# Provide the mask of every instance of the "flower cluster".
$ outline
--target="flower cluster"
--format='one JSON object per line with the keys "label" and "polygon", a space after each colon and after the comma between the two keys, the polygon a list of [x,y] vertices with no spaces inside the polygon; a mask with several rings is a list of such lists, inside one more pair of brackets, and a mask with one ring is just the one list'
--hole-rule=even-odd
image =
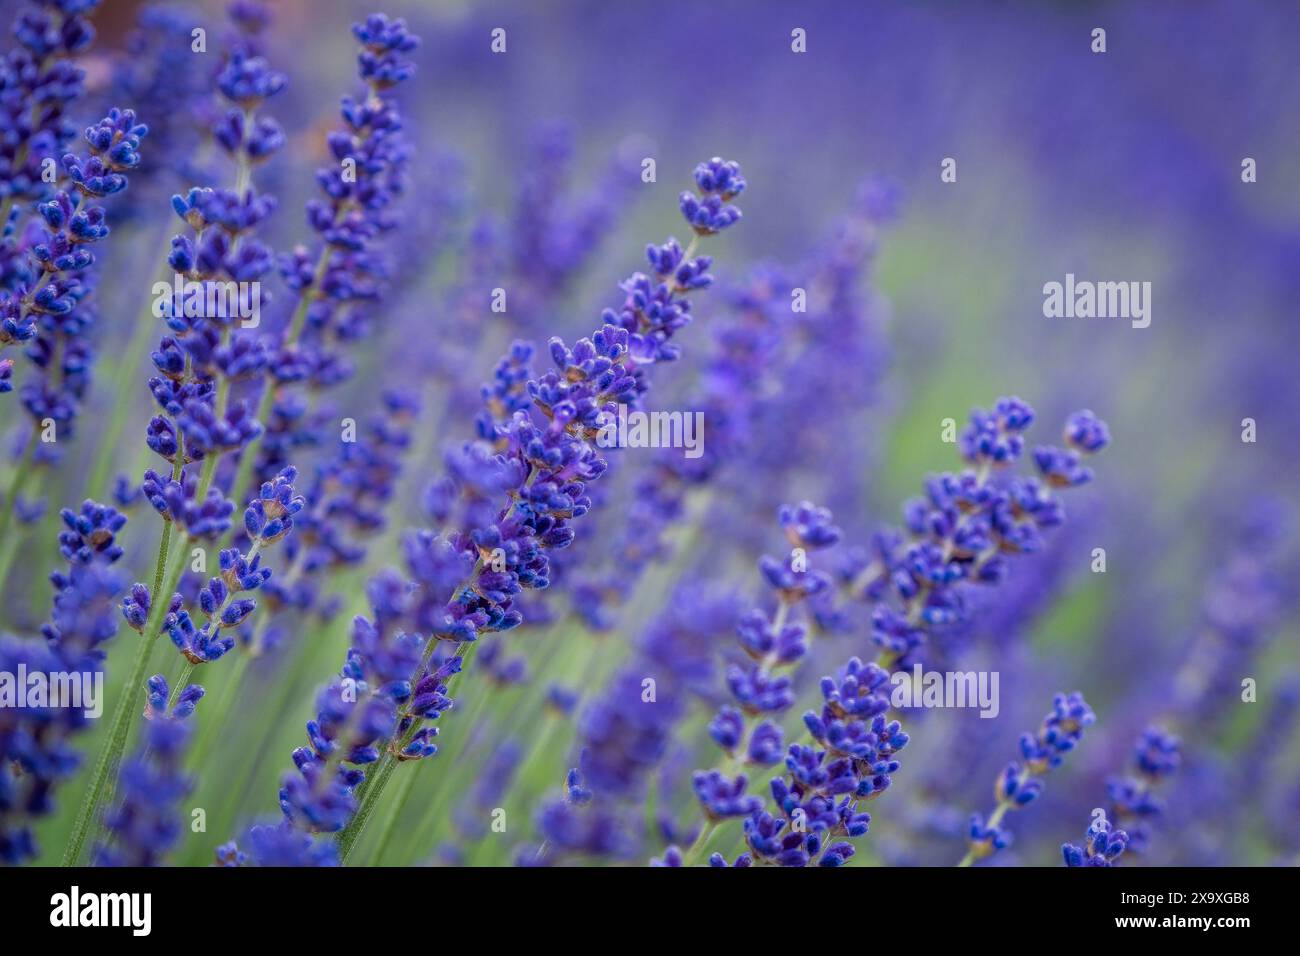
{"label": "flower cluster", "polygon": [[1086,483],[1093,473],[1081,465],[1079,456],[1100,450],[1107,443],[1107,427],[1089,411],[1079,412],[1070,418],[1066,428],[1067,450],[1043,445],[1033,450],[1039,476],[1015,476],[993,481],[995,471],[1014,465],[1024,451],[1024,433],[1036,418],[1032,409],[1018,398],[1000,398],[992,411],[976,409],[958,441],[963,456],[971,467],[959,473],[943,473],[926,480],[925,496],[908,502],[903,509],[905,530],[886,529],[874,535],[870,547],[850,549],[841,568],[841,580],[850,595],[873,602],[872,641],[881,649],[881,665],[906,669],[916,662],[928,630],[960,623],[966,615],[964,587],[1001,583],[1012,557],[1041,550],[1043,532],[1061,524],[1065,516],[1051,489]]}
{"label": "flower cluster", "polygon": [[549,580],[547,551],[567,547],[573,538],[572,522],[591,508],[586,485],[600,478],[608,466],[594,442],[606,415],[613,413],[619,404],[634,405],[646,390],[646,368],[655,362],[675,360],[678,351],[668,340],[691,320],[686,292],[710,285],[709,257],[691,257],[672,239],[662,247],[649,247],[647,254],[655,275],[635,274],[622,284],[627,294],[621,311],[605,310],[603,328],[569,348],[558,337],[550,341],[550,355],[557,369],[526,382],[529,407],[517,409],[496,439],[506,450],[490,457],[468,450],[460,493],[492,500],[507,491],[515,502],[500,518],[453,541],[457,550],[478,556],[473,581],[442,608],[436,636],[458,642],[473,641],[480,633],[511,629],[522,619],[512,600],[523,589],[545,587]]}
{"label": "flower cluster", "polygon": [[[739,816],[748,850],[730,863],[718,852],[708,859],[712,866],[771,864],[783,866],[840,866],[856,852],[850,840],[866,833],[871,819],[858,805],[883,793],[900,765],[894,755],[909,742],[897,721],[887,721],[888,697],[877,692],[889,675],[879,667],[851,658],[839,680],[827,676],[822,682],[823,708],[803,715],[814,745],[792,744],[786,750],[780,725],[772,718],[794,703],[789,674],[774,675],[777,668],[795,666],[808,652],[805,625],[789,621],[790,612],[832,585],[827,575],[807,569],[807,552],[833,546],[841,537],[829,511],[806,502],[781,508],[777,517],[793,550],[785,563],[766,557],[759,564],[767,584],[774,592],[776,611],[771,615],[760,609],[743,616],[736,630],[744,665],[733,664],[727,670],[727,685],[739,707],[723,706],[709,727],[712,738],[730,757],[726,770],[697,771],[691,782],[709,823],[686,855],[671,845],[658,864],[672,866],[691,865],[721,821]],[[775,813],[768,810],[763,799],[747,792],[748,777],[732,774],[740,765],[771,766],[782,761],[789,774],[770,781]]]}
{"label": "flower cluster", "polygon": [[[691,321],[686,291],[708,287],[710,258],[692,256],[671,239],[664,246],[647,249],[654,276],[637,273],[624,282],[625,298],[621,311],[605,310],[603,328],[569,348],[558,337],[550,341],[550,355],[557,369],[527,381],[528,408],[515,411],[500,438],[505,451],[470,444],[457,459],[455,490],[465,497],[499,502],[505,494],[514,502],[485,524],[446,538],[453,566],[467,560],[473,567],[468,580],[461,578],[444,604],[427,585],[416,607],[416,626],[438,639],[464,645],[484,634],[512,629],[523,619],[515,600],[524,590],[545,588],[549,582],[549,551],[566,548],[574,539],[573,522],[587,513],[592,505],[586,486],[602,476],[608,466],[595,442],[603,419],[620,404],[635,405],[647,389],[646,371],[654,362],[675,360],[678,353],[670,338]],[[421,585],[448,583],[449,575],[441,574]]]}
{"label": "flower cluster", "polygon": [[87,299],[95,281],[89,272],[96,259],[91,247],[109,236],[105,209],[93,201],[119,193],[127,187],[127,174],[140,163],[140,142],[148,131],[131,110],[113,109],[102,120],[85,130],[86,154],[68,153],[61,158],[67,185],[35,206],[44,234],[28,229],[23,243],[31,266],[28,280],[6,295],[4,330],[0,345],[30,340],[25,353],[37,371],[20,389],[22,403],[39,427],[54,426],[58,434],[69,436],[89,379],[94,353],[87,333],[95,318]]}
{"label": "flower cluster", "polygon": [[[250,543],[246,551],[230,547],[219,552],[219,573],[198,590],[197,604],[206,621],[197,625],[179,593],[172,596],[161,626],[191,665],[216,661],[234,647],[235,639],[224,632],[238,628],[256,608],[255,599],[240,596],[257,590],[271,578],[271,570],[261,565],[261,550],[285,538],[294,528],[294,516],[304,509],[304,498],[295,491],[296,470],[287,467],[272,481],[265,483],[251,500],[243,515],[244,530]],[[165,519],[179,524],[191,538],[206,537],[211,540],[221,536],[230,525],[231,503],[212,490],[204,507],[198,508],[186,499],[179,483],[171,482],[158,492],[146,479],[145,493]],[[149,619],[154,596],[144,584],[138,582],[122,601],[122,614],[130,626],[143,633]]]}
{"label": "flower cluster", "polygon": [[1070,694],[1058,693],[1053,700],[1053,710],[1046,716],[1037,732],[1021,735],[1020,746],[1022,761],[1009,763],[996,779],[994,791],[996,806],[992,814],[986,819],[977,814],[972,815],[969,828],[969,851],[963,863],[967,865],[977,860],[983,859],[1010,845],[1013,835],[1000,824],[1007,812],[1021,809],[1037,800],[1043,791],[1042,776],[1062,763],[1066,755],[1073,750],[1082,738],[1084,729],[1095,721],[1095,716],[1080,693],[1075,692]]}
{"label": "flower cluster", "polygon": [[1063,844],[1061,849],[1066,867],[1111,867],[1130,845],[1130,836],[1124,830],[1112,827],[1111,823],[1103,816],[1093,822],[1088,828],[1085,841],[1082,847],[1071,844]]}
{"label": "flower cluster", "polygon": [[159,865],[182,833],[180,802],[192,789],[192,781],[184,774],[182,766],[192,730],[187,720],[204,694],[202,686],[191,684],[180,690],[169,706],[169,684],[161,674],[149,679],[145,729],[141,750],[123,763],[120,775],[121,802],[105,815],[107,840],[95,850],[95,864],[100,866],[131,867]]}
{"label": "flower cluster", "polygon": [[[402,630],[401,621],[408,615],[411,596],[405,581],[393,571],[373,578],[368,588],[373,616],[354,620],[351,646],[339,677],[317,694],[317,714],[307,725],[308,746],[295,750],[293,757],[298,773],[285,776],[279,802],[288,824],[306,832],[335,832],[345,827],[355,811],[354,788],[366,778],[362,769],[378,760],[386,743],[418,722],[438,718],[452,703],[446,692],[447,680],[460,669],[461,659],[455,656],[413,682],[409,675],[419,670],[426,639]],[[404,739],[398,760],[420,759],[435,754],[436,727],[419,727]]]}
{"label": "flower cluster", "polygon": [[59,159],[75,131],[66,114],[68,106],[83,93],[84,73],[69,61],[92,44],[95,34],[87,16],[98,6],[98,0],[59,0],[25,5],[12,30],[18,44],[0,59],[0,177],[0,231],[8,238],[9,215],[14,208],[46,198],[52,190],[43,174],[45,159]]}
{"label": "flower cluster", "polygon": [[[531,405],[512,416],[502,453],[482,444],[465,446],[456,493],[492,501],[507,496],[511,502],[486,524],[449,535],[414,535],[406,543],[414,589],[385,574],[371,583],[374,624],[356,631],[348,668],[371,689],[361,701],[340,702],[328,688],[318,702],[331,732],[310,731],[314,746],[297,754],[300,777],[287,778],[280,800],[288,820],[304,829],[332,831],[347,825],[355,807],[352,789],[366,777],[357,767],[373,761],[382,742],[384,761],[366,793],[367,801],[377,800],[395,763],[432,754],[433,729],[424,725],[452,705],[447,686],[464,662],[459,649],[490,633],[510,630],[523,620],[514,600],[523,590],[547,587],[548,550],[567,547],[575,539],[572,522],[590,510],[585,486],[605,473],[607,465],[595,444],[601,417],[619,404],[635,404],[646,391],[648,366],[678,357],[670,338],[692,320],[685,292],[710,285],[709,260],[670,242],[647,251],[655,276],[636,274],[624,283],[626,297],[621,313],[606,309],[603,328],[569,348],[557,337],[549,342],[556,369],[526,383]],[[418,637],[397,627],[400,620],[411,622]],[[407,672],[388,669],[396,661],[411,665]],[[435,654],[440,642],[449,642],[453,652]],[[382,680],[367,678],[376,669]]]}
{"label": "flower cluster", "polygon": [[[900,764],[895,755],[909,742],[898,721],[887,719],[888,695],[880,691],[888,676],[882,669],[851,657],[840,679],[823,678],[821,686],[824,702],[820,712],[807,712],[803,719],[816,745],[791,745],[785,761],[789,777],[773,779],[770,786],[777,813],[759,810],[744,821],[744,835],[753,861],[784,866],[840,866],[856,852],[850,840],[867,833],[871,815],[859,809],[860,803],[874,799],[887,789]],[[723,857],[714,853],[710,865],[726,865]],[[750,862],[742,856],[733,866]]]}
{"label": "flower cluster", "polygon": [[367,90],[361,102],[344,96],[341,108],[342,125],[327,135],[330,164],[317,170],[315,178],[323,196],[307,203],[307,219],[320,244],[315,253],[301,245],[280,260],[280,274],[297,297],[297,306],[268,365],[269,381],[263,392],[259,417],[275,424],[276,435],[260,447],[254,476],[266,476],[282,465],[285,442],[303,440],[301,403],[292,387],[332,388],[353,374],[347,350],[366,333],[391,271],[379,242],[399,224],[393,207],[405,188],[405,170],[411,151],[403,133],[403,121],[392,91],[414,74],[414,65],[406,56],[420,43],[402,21],[375,14],[352,28],[360,47],[357,60],[359,76]]}
{"label": "flower cluster", "polygon": [[1136,775],[1109,779],[1106,784],[1112,817],[1127,830],[1128,838],[1127,847],[1130,852],[1142,854],[1148,845],[1151,824],[1163,812],[1164,803],[1154,792],[1161,782],[1176,772],[1181,763],[1181,743],[1178,738],[1157,727],[1150,727],[1143,731],[1135,745],[1134,751]]}
{"label": "flower cluster", "polygon": [[[42,629],[45,641],[31,641],[0,634],[0,674],[39,673],[99,674],[102,670],[106,643],[115,635],[118,626],[113,607],[124,583],[115,565],[124,552],[116,540],[127,519],[113,508],[87,500],[78,512],[61,511],[63,529],[59,536],[59,549],[68,567],[50,575],[55,594],[51,616]],[[0,707],[0,863],[16,863],[36,854],[29,819],[47,814],[53,807],[53,789],[77,769],[81,758],[72,746],[73,738],[90,724],[84,710],[32,699],[27,707]]]}
{"label": "flower cluster", "polygon": [[[781,760],[784,748],[779,718],[794,702],[793,684],[789,673],[807,654],[806,625],[790,618],[804,602],[832,585],[828,575],[808,568],[808,552],[828,547],[839,541],[840,530],[833,525],[829,511],[804,502],[797,506],[782,506],[777,517],[793,549],[784,560],[764,556],[759,565],[766,584],[772,593],[774,612],[757,607],[742,618],[736,628],[740,657],[726,669],[726,682],[734,704],[721,707],[709,727],[710,736],[727,755],[730,766],[772,766]],[[733,777],[730,770],[697,771],[692,784],[708,820],[715,822],[731,817],[747,817],[762,809],[762,799],[746,794],[748,779],[743,773]],[[792,746],[790,760],[799,760],[801,747]]]}

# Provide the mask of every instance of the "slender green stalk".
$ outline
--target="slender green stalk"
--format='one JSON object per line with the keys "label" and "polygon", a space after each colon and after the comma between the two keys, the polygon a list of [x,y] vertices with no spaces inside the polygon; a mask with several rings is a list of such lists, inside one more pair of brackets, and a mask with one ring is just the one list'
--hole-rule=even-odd
{"label": "slender green stalk", "polygon": [[[183,553],[178,553],[168,567],[162,587],[155,589],[150,611],[123,694],[118,700],[110,721],[108,738],[97,759],[86,794],[75,821],[62,860],[63,867],[77,865],[99,808],[110,798],[113,785],[110,773],[118,764],[127,744],[131,726],[130,715],[139,702],[135,691],[144,686],[151,654],[173,593],[185,566]],[[160,549],[159,571],[168,559],[164,550]]]}
{"label": "slender green stalk", "polygon": [[[415,721],[402,739],[393,741],[385,751],[373,775],[369,775],[359,788],[360,802],[356,814],[338,837],[340,863],[345,864],[374,811],[392,773],[399,761],[396,755],[414,736],[422,722]],[[467,666],[479,641],[458,644],[458,653],[462,654],[463,666]],[[446,691],[449,697],[452,685],[464,670],[448,678]],[[430,647],[420,668],[426,666],[436,642],[430,640]]]}
{"label": "slender green stalk", "polygon": [[709,843],[719,826],[718,822],[710,820],[701,830],[695,841],[683,856],[683,866],[687,867],[694,866],[707,848]]}
{"label": "slender green stalk", "polygon": [[220,732],[223,728],[237,694],[236,689],[242,681],[249,667],[251,656],[247,653],[240,653],[227,674],[216,699],[205,710],[200,730],[190,751],[188,759],[191,766],[197,768],[203,767],[216,740],[221,736]]}
{"label": "slender green stalk", "polygon": [[395,789],[391,803],[390,813],[386,816],[380,828],[375,849],[369,858],[371,865],[380,864],[387,850],[405,806],[414,788],[418,769],[418,765],[403,775]]}
{"label": "slender green stalk", "polygon": [[168,703],[168,708],[174,707],[177,702],[182,691],[189,684],[197,665],[191,661],[185,658],[182,668],[173,685],[169,702]]}
{"label": "slender green stalk", "polygon": [[[165,522],[155,573],[151,607],[143,633],[145,646],[139,651],[130,676],[113,715],[108,742],[98,758],[86,799],[79,811],[63,860],[65,866],[75,865],[95,820],[98,809],[110,798],[116,779],[110,779],[110,771],[118,765],[130,735],[129,713],[133,696],[144,688],[150,654],[185,566],[184,551],[178,551],[173,561],[169,553],[174,524]],[[203,500],[212,484],[219,455],[214,452],[205,457],[196,496],[197,500]],[[228,380],[223,379],[218,386],[215,402],[216,415],[223,415],[228,395]],[[178,479],[185,458],[183,440],[173,463],[173,480]]]}

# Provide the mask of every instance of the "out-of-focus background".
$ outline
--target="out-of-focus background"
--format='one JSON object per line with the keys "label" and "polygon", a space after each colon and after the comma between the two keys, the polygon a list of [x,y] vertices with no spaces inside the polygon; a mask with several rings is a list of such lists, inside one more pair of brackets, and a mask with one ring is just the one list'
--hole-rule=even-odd
{"label": "out-of-focus background", "polygon": [[[918,491],[926,473],[957,467],[941,424],[1008,394],[1033,403],[1045,441],[1071,409],[1089,407],[1109,422],[1114,443],[1096,463],[1097,480],[1065,502],[1071,520],[1024,582],[1023,605],[989,614],[974,659],[1003,673],[998,720],[930,713],[918,722],[893,792],[877,803],[861,862],[945,863],[961,857],[968,813],[990,809],[993,777],[1060,690],[1082,690],[1099,715],[1076,759],[1049,781],[1044,801],[1015,821],[1016,843],[998,862],[1059,863],[1059,843],[1080,838],[1110,776],[1126,771],[1138,731],[1167,715],[1178,686],[1202,680],[1227,687],[1204,712],[1179,717],[1186,758],[1163,795],[1169,806],[1145,859],[1162,864],[1294,863],[1300,850],[1300,756],[1295,705],[1300,693],[1291,520],[1300,429],[1296,305],[1300,292],[1299,6],[1271,2],[1117,3],[619,2],[388,2],[383,11],[405,17],[421,38],[417,77],[400,95],[417,146],[404,216],[436,220],[451,169],[462,178],[461,241],[489,219],[507,224],[540,129],[563,129],[577,191],[597,183],[613,157],[656,160],[657,182],[632,181],[623,211],[573,284],[520,334],[577,336],[591,329],[648,242],[681,230],[674,199],[700,157],[738,158],[748,180],[743,223],[714,248],[719,282],[739,286],[757,262],[794,266],[820,254],[869,176],[888,184],[898,212],[880,231],[871,285],[878,300],[881,360],[860,372],[879,379],[871,405],[855,416],[820,416],[815,387],[776,383],[786,430],[823,429],[826,441],[862,448],[862,456],[828,477],[820,460],[797,461],[779,486],[755,493],[749,517],[709,525],[692,558],[709,588],[753,592],[752,560],[773,541],[771,515],[784,499],[835,497],[837,523],[859,540]],[[281,202],[268,238],[280,249],[303,239],[302,213],[339,95],[353,88],[351,23],[370,8],[353,2],[281,2],[266,40],[268,57],[289,75],[290,90],[273,104],[290,146],[258,179]],[[1070,273],[1083,280],[1151,282],[1151,322],[1044,317],[1043,286]],[[272,753],[238,801],[243,817],[275,813],[274,788],[310,706],[310,678],[298,707],[270,713],[250,688],[249,719]],[[414,297],[397,309],[352,386],[362,396],[403,364],[403,342],[439,349],[441,299]],[[112,0],[93,19],[101,35],[88,62],[92,95],[108,86],[139,5]],[[443,735],[469,734],[456,780],[485,775],[505,736],[486,701],[471,728],[449,716]],[[439,862],[454,858],[420,830],[441,769],[432,765],[388,862]],[[514,812],[526,821],[561,780],[572,734],[552,733]],[[318,681],[332,672],[346,634],[338,627],[319,637]],[[132,248],[155,250],[170,191],[189,186],[178,178]],[[611,655],[650,619],[648,612],[602,640]],[[455,282],[458,266],[414,261],[438,283]],[[668,796],[689,816],[689,787],[664,775]],[[395,525],[420,522],[418,501],[398,501]],[[506,862],[510,851],[478,847],[475,862]],[[1238,701],[1242,678],[1258,681],[1257,703]],[[705,337],[714,303],[700,300],[698,334]],[[221,5],[200,4],[196,15],[219,26]],[[515,743],[528,754],[538,741],[516,726]],[[686,387],[691,371],[676,369],[665,388]],[[806,53],[791,51],[793,29],[805,30]],[[1105,53],[1093,53],[1093,29],[1105,29]],[[505,30],[505,54],[490,49],[496,28]],[[944,160],[955,159],[955,182],[940,179]],[[1106,572],[1094,573],[1095,548],[1105,548]],[[1255,420],[1256,441],[1242,441],[1245,418]],[[1256,181],[1242,182],[1244,159],[1254,160]],[[57,835],[71,809],[43,825]]]}

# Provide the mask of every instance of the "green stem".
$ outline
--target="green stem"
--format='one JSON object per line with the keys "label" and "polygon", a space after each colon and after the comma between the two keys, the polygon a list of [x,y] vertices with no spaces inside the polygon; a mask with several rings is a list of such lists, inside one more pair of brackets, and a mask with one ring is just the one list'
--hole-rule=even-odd
{"label": "green stem", "polygon": [[382,824],[376,842],[376,848],[370,858],[373,865],[380,864],[397,829],[396,825],[414,788],[418,767],[404,774],[394,792],[391,811]]}
{"label": "green stem", "polygon": [[169,712],[176,704],[182,691],[189,683],[195,669],[197,665],[188,659],[184,659],[184,665],[172,688],[168,708]]}
{"label": "green stem", "polygon": [[719,826],[718,822],[710,820],[702,829],[695,841],[684,856],[683,861],[683,866],[688,867],[693,866],[698,862],[698,858],[704,851]]}
{"label": "green stem", "polygon": [[[986,825],[989,830],[996,829],[1006,814],[1013,806],[1011,802],[1004,801],[999,803],[989,818]],[[969,867],[978,859],[975,847],[971,847],[961,861],[956,865],[960,868]]]}
{"label": "green stem", "polygon": [[[150,611],[124,691],[118,700],[110,721],[109,736],[96,761],[86,796],[78,812],[62,861],[63,866],[77,865],[99,808],[110,798],[112,786],[110,771],[117,766],[127,743],[131,726],[129,718],[133,707],[137,705],[136,691],[144,686],[150,657],[173,593],[183,572],[185,564],[183,559],[175,561],[168,567],[163,586],[153,592]],[[160,548],[160,566],[167,559],[165,551]]]}
{"label": "green stem", "polygon": [[[422,720],[416,720],[400,740],[393,740],[386,749],[373,775],[368,774],[360,789],[360,804],[355,815],[338,837],[340,863],[344,865],[373,813],[398,762],[396,755],[414,736],[422,724]],[[452,685],[468,665],[479,640],[471,643],[458,645],[458,651],[462,656],[462,671],[448,678],[446,691],[449,697]],[[419,670],[425,669],[434,648],[432,641]]]}
{"label": "green stem", "polygon": [[339,834],[338,845],[340,864],[345,866],[348,858],[374,810],[398,762],[390,748],[384,754],[373,776],[368,778],[369,786],[365,787],[361,802],[356,813],[345,829]]}

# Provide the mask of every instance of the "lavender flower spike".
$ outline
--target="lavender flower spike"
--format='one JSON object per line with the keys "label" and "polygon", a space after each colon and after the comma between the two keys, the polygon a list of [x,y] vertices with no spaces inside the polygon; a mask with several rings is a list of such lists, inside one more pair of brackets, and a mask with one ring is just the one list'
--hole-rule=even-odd
{"label": "lavender flower spike", "polygon": [[[570,348],[558,337],[550,339],[550,355],[557,369],[526,383],[530,407],[514,413],[504,435],[504,452],[480,444],[466,446],[466,493],[502,503],[499,510],[457,533],[426,542],[439,557],[422,565],[432,579],[422,584],[410,614],[416,630],[431,639],[406,681],[417,691],[431,681],[430,693],[445,697],[444,667],[454,660],[460,668],[460,651],[485,634],[512,629],[524,620],[516,600],[523,590],[545,588],[550,584],[549,551],[570,547],[575,537],[574,523],[592,507],[587,485],[603,476],[608,465],[596,440],[604,423],[621,405],[636,406],[647,391],[650,366],[678,359],[679,351],[670,339],[692,321],[686,293],[711,285],[710,257],[695,255],[696,241],[684,250],[671,238],[665,245],[646,250],[654,275],[635,274],[622,284],[626,297],[621,311],[605,310],[602,327]],[[384,742],[384,759],[369,783],[357,816],[339,842],[345,858],[399,761],[420,755],[425,713],[403,706],[395,709],[395,732]],[[742,189],[738,166],[723,164],[728,172],[721,179],[696,176],[702,198],[731,197]],[[452,653],[434,662],[434,640],[448,642]],[[729,221],[721,229],[740,217],[717,212]],[[424,708],[427,694],[412,698]]]}
{"label": "lavender flower spike", "polygon": [[1084,729],[1095,721],[1095,715],[1079,692],[1069,694],[1059,693],[1054,698],[1052,712],[1047,715],[1036,733],[1023,735],[1019,744],[1024,764],[1012,761],[999,775],[995,783],[996,808],[986,821],[976,814],[971,817],[969,832],[970,849],[959,865],[966,866],[985,858],[1010,845],[1013,834],[999,826],[1007,812],[1023,808],[1036,800],[1043,791],[1042,776],[1062,763],[1065,757],[1082,739]]}
{"label": "lavender flower spike", "polygon": [[1149,727],[1141,734],[1134,748],[1135,775],[1109,779],[1106,783],[1111,815],[1119,823],[1125,825],[1128,835],[1128,852],[1141,854],[1147,849],[1151,825],[1164,811],[1164,802],[1155,792],[1162,781],[1176,772],[1181,763],[1181,742],[1177,737],[1158,727]]}

